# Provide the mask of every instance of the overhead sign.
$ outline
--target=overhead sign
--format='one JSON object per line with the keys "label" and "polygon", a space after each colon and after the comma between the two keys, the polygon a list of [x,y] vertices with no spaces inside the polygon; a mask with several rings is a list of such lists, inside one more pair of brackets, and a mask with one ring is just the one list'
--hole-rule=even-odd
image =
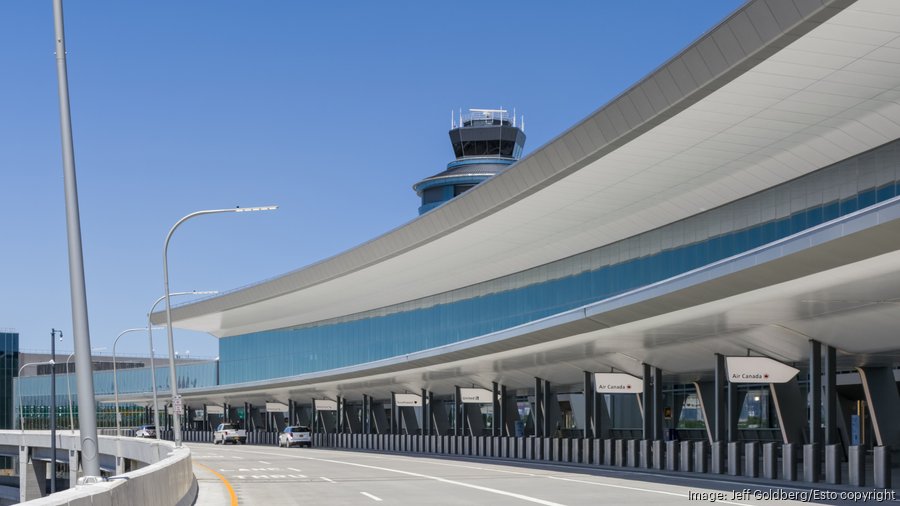
{"label": "overhead sign", "polygon": [[800,370],[767,357],[726,357],[726,367],[728,381],[734,383],[787,383],[798,374]]}
{"label": "overhead sign", "polygon": [[620,393],[643,393],[643,379],[624,373],[595,373],[594,376],[596,392],[601,394]]}
{"label": "overhead sign", "polygon": [[460,388],[460,403],[476,403],[480,404],[491,403],[493,402],[493,392],[490,390],[482,388]]}
{"label": "overhead sign", "polygon": [[315,410],[320,411],[337,411],[337,402],[333,400],[323,399],[315,399],[314,402]]}
{"label": "overhead sign", "polygon": [[206,409],[207,414],[217,414],[221,415],[224,414],[224,408],[223,406],[213,405],[208,405],[207,404]]}
{"label": "overhead sign", "polygon": [[394,401],[397,407],[418,407],[422,405],[421,395],[416,394],[394,394]]}
{"label": "overhead sign", "polygon": [[287,405],[282,403],[274,402],[266,402],[266,412],[271,413],[287,413],[289,410]]}

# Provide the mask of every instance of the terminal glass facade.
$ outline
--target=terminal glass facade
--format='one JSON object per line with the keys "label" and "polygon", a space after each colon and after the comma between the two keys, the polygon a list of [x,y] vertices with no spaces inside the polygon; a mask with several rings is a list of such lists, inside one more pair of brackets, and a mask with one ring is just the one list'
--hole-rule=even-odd
{"label": "terminal glass facade", "polygon": [[7,331],[0,331],[0,429],[9,429],[13,428],[13,391],[14,378],[18,375],[19,359],[19,336],[17,332]]}
{"label": "terminal glass facade", "polygon": [[891,199],[900,194],[900,142],[896,141],[750,196],[642,234],[545,265],[461,289],[368,312],[296,327],[222,338],[220,344],[221,384],[232,384],[321,371],[384,359],[449,344],[534,321],[670,278],[772,242]]}
{"label": "terminal glass facade", "polygon": [[[49,417],[51,402],[50,391],[51,379],[50,375],[19,378],[16,385],[22,389],[8,406],[15,404],[15,411],[18,416],[19,394],[24,407],[23,412],[25,427],[29,429],[45,429]],[[217,385],[217,361],[212,361],[176,365],[176,373],[179,390],[210,387]],[[77,397],[76,378],[74,374],[58,374],[56,378],[56,394],[57,418],[61,427],[67,427],[69,423],[69,409],[70,401],[77,423]],[[151,390],[151,374],[149,368],[118,370],[118,391],[120,395],[132,393],[144,393]],[[110,396],[114,394],[113,370],[93,372],[95,394],[99,396]],[[143,413],[143,407],[123,403],[119,409],[123,414],[123,422],[126,426],[138,424]],[[168,367],[156,367],[157,390],[161,399],[166,398],[170,393]],[[110,404],[98,405],[98,426],[105,427],[115,426],[114,407]],[[15,421],[17,427],[19,422]]]}

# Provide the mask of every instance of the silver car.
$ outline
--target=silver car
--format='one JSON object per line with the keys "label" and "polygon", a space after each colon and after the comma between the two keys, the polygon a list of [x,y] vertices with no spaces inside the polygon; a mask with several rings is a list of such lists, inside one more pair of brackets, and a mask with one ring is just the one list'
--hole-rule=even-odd
{"label": "silver car", "polygon": [[290,447],[295,445],[311,447],[311,432],[308,426],[287,426],[279,436],[279,447]]}

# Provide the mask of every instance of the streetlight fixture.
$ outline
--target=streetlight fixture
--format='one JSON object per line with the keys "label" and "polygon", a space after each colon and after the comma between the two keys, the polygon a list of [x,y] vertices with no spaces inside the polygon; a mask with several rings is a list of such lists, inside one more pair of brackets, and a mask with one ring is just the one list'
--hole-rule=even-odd
{"label": "streetlight fixture", "polygon": [[173,417],[174,441],[177,448],[182,446],[181,422],[178,411],[183,409],[177,390],[177,380],[174,355],[174,341],[172,327],[167,254],[170,239],[177,228],[183,223],[193,218],[204,215],[235,212],[236,213],[276,210],[278,206],[263,206],[257,207],[243,208],[239,207],[226,209],[204,210],[194,212],[183,217],[171,228],[165,240],[163,255],[164,290],[166,305],[166,322],[168,342],[170,384],[172,397],[172,403],[174,412]]}
{"label": "streetlight fixture", "polygon": [[[153,404],[153,411],[155,431],[157,440],[161,440],[161,428],[159,422],[158,403],[157,384],[155,370],[153,338],[152,333],[152,326],[150,318],[156,307],[167,296],[163,295],[158,298],[151,307],[147,315],[147,328],[150,353],[150,361]],[[212,289],[211,291],[190,291],[167,293],[170,297],[174,296],[193,295],[207,295],[220,293]],[[168,282],[166,286],[168,289]]]}
{"label": "streetlight fixture", "polygon": [[[69,362],[76,352],[72,352],[67,358],[66,363],[66,375],[67,389],[68,405],[70,424],[71,433],[74,434],[74,415],[72,406],[72,402],[70,384],[69,378],[70,374],[69,369]],[[105,350],[105,347],[97,347],[95,348],[91,348],[91,355],[95,351]]]}

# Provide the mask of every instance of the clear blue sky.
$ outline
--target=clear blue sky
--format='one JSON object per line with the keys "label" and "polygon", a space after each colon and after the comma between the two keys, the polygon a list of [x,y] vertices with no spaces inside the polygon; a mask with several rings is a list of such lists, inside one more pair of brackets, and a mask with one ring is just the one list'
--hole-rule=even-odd
{"label": "clear blue sky", "polygon": [[[340,2],[168,0],[70,0],[65,3],[67,47],[92,346],[111,348],[113,338],[123,329],[143,326],[149,305],[162,293],[162,245],[169,228],[182,216],[198,209],[279,204],[278,212],[202,217],[181,227],[170,245],[171,290],[228,290],[270,278],[343,251],[416,218],[418,201],[410,185],[443,169],[452,156],[447,134],[450,111],[475,107],[515,107],[526,119],[526,154],[563,132],[671,57],[738,7],[740,0],[572,1],[358,1]],[[63,329],[65,337],[58,350],[73,349],[51,0],[3,0],[0,4],[0,232],[0,327],[19,330],[22,350],[48,350],[50,327]],[[176,351],[207,356],[217,355],[216,339],[200,333],[176,332]],[[120,353],[148,353],[144,337],[126,336],[119,346]],[[158,334],[157,353],[167,353],[162,332]]]}

